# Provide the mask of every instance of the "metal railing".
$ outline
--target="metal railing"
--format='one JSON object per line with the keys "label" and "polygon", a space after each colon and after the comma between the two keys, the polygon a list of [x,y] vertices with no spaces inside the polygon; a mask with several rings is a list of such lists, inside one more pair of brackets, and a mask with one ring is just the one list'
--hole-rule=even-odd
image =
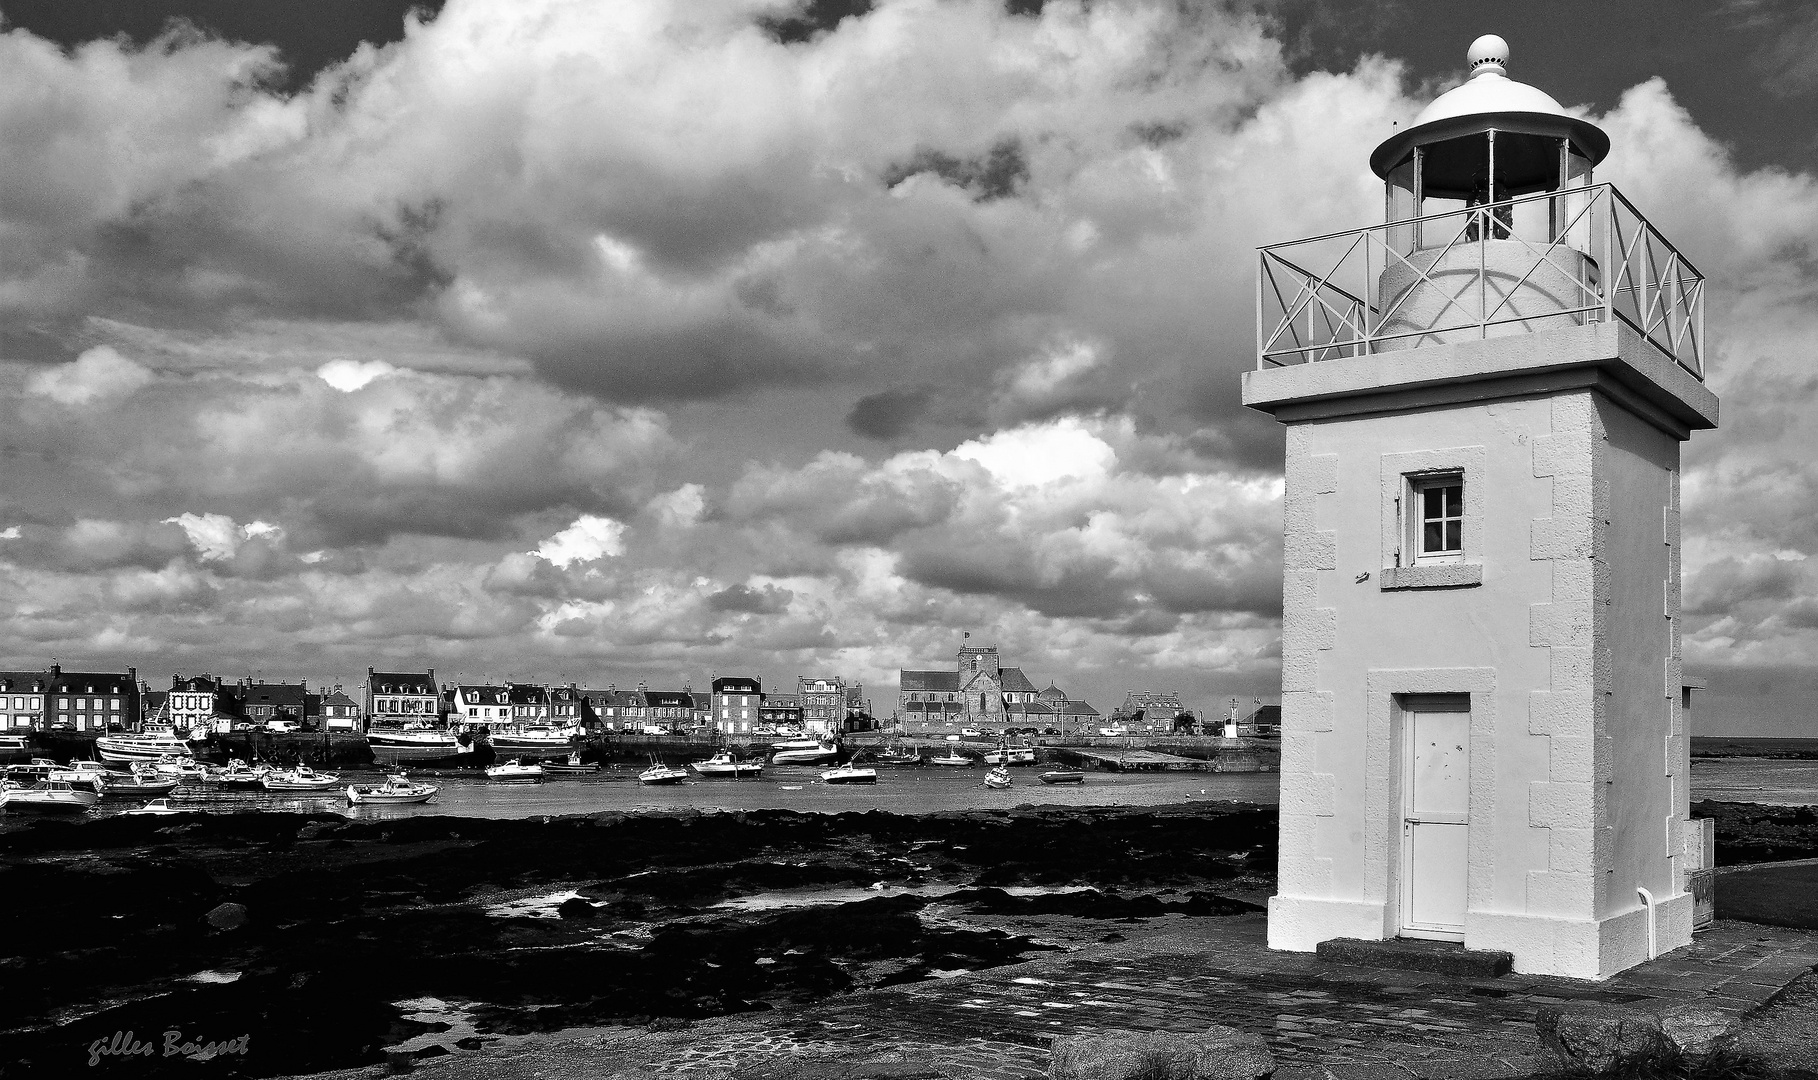
{"label": "metal railing", "polygon": [[1622,320],[1698,379],[1703,379],[1704,277],[1610,184],[1547,193],[1260,248],[1257,294],[1258,368],[1371,355],[1429,344],[1528,332],[1550,326]]}

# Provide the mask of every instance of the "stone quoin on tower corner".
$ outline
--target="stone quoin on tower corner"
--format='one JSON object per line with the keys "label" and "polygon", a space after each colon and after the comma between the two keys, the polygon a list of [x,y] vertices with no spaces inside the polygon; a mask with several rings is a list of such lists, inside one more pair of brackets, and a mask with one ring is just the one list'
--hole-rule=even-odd
{"label": "stone quoin on tower corner", "polygon": [[1243,402],[1286,426],[1280,877],[1268,914],[1271,947],[1306,951],[1331,938],[1430,937],[1512,954],[1517,971],[1600,979],[1691,941],[1694,904],[1687,877],[1704,863],[1703,824],[1689,819],[1688,686],[1680,665],[1680,443],[1717,423],[1718,400],[1703,382],[1703,277],[1614,187],[1592,180],[1610,140],[1540,90],[1507,78],[1508,45],[1489,35],[1471,44],[1469,77],[1376,149],[1369,164],[1385,184],[1385,223],[1260,249],[1257,368],[1243,375]]}

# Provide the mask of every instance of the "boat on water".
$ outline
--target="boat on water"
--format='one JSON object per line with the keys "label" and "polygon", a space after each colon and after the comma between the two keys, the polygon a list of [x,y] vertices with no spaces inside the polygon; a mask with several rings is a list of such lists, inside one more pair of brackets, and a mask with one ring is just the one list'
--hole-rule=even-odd
{"label": "boat on water", "polygon": [[1000,746],[995,750],[985,753],[982,760],[988,764],[1001,765],[1032,765],[1036,763],[1036,752],[1033,748]]}
{"label": "boat on water", "polygon": [[699,775],[705,777],[757,778],[761,776],[763,765],[759,760],[738,761],[728,750],[721,750],[708,759],[691,763],[688,767]]}
{"label": "boat on water", "polygon": [[968,767],[977,763],[977,759],[959,754],[950,748],[945,754],[939,756],[927,758],[927,763],[931,765],[954,767]]}
{"label": "boat on water", "polygon": [[638,778],[641,783],[647,785],[670,785],[681,784],[689,775],[686,770],[670,766],[660,762],[654,762],[651,766],[640,773]]}
{"label": "boat on water", "polygon": [[20,811],[77,814],[89,812],[100,800],[100,795],[92,789],[72,785],[69,781],[46,779],[31,787],[6,788],[0,791],[0,810],[11,812]]}
{"label": "boat on water", "polygon": [[322,791],[338,786],[340,779],[338,775],[317,773],[305,765],[299,765],[294,769],[274,772],[264,777],[262,787],[268,791]]}
{"label": "boat on water", "polygon": [[96,740],[96,749],[102,761],[111,764],[126,764],[136,761],[154,762],[163,757],[192,756],[192,749],[187,741],[179,738],[170,729],[129,734],[103,735]]}
{"label": "boat on water", "polygon": [[9,760],[30,757],[29,734],[0,734],[0,760]]}
{"label": "boat on water", "polygon": [[50,771],[46,779],[67,781],[79,787],[87,786],[100,793],[110,774],[106,766],[91,760],[72,761],[68,766],[59,766]]}
{"label": "boat on water", "polygon": [[386,777],[385,783],[378,785],[349,785],[346,790],[346,800],[351,805],[421,804],[430,802],[440,789],[436,786],[410,781],[403,772]]}
{"label": "boat on water", "polygon": [[457,735],[446,729],[419,722],[398,727],[371,727],[366,736],[370,745],[376,748],[390,747],[430,750],[450,755],[458,752],[460,745]]}
{"label": "boat on water", "polygon": [[910,766],[922,764],[924,760],[920,754],[912,751],[879,751],[872,755],[870,764],[881,766]]}
{"label": "boat on water", "polygon": [[777,765],[815,765],[832,763],[839,755],[839,747],[831,743],[816,742],[810,747],[801,747],[773,752],[770,764]]}
{"label": "boat on water", "polygon": [[8,765],[5,771],[6,778],[21,784],[28,784],[47,779],[62,767],[49,758],[34,757],[29,763]]}
{"label": "boat on water", "polygon": [[1000,764],[987,771],[984,777],[984,783],[988,788],[999,789],[1007,788],[1013,785],[1013,779],[1006,766]]}
{"label": "boat on water", "polygon": [[238,759],[231,759],[225,767],[208,768],[203,781],[229,790],[264,790],[264,780],[272,770],[266,765],[250,766]]}
{"label": "boat on water", "polygon": [[176,777],[181,780],[201,781],[207,779],[207,767],[190,756],[160,758],[149,765],[158,775]]}
{"label": "boat on water", "polygon": [[153,764],[148,762],[136,762],[130,774],[110,774],[104,778],[100,792],[103,797],[147,796],[167,795],[178,787],[182,781],[179,777],[160,775]]}
{"label": "boat on water", "polygon": [[542,762],[541,766],[546,774],[552,777],[575,776],[600,772],[601,766],[598,762],[590,763],[583,763],[580,750],[575,748],[563,762]]}
{"label": "boat on water", "polygon": [[876,784],[879,777],[875,768],[846,765],[821,772],[821,780],[830,785],[861,784]]}
{"label": "boat on water", "polygon": [[521,759],[515,759],[489,767],[484,771],[489,781],[495,783],[528,784],[541,783],[545,776],[545,770],[541,765],[525,762]]}
{"label": "boat on water", "polygon": [[122,812],[122,816],[167,816],[193,812],[172,808],[168,798],[154,798],[136,808]]}
{"label": "boat on water", "polygon": [[1042,773],[1038,778],[1042,784],[1051,785],[1084,784],[1085,775],[1082,771],[1074,770],[1056,770]]}

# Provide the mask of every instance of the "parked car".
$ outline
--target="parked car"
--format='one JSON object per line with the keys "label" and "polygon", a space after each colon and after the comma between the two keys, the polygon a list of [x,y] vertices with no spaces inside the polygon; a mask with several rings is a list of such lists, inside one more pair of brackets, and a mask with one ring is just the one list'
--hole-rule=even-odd
{"label": "parked car", "polygon": [[1063,733],[1058,729],[1050,727],[1051,728],[1042,729],[1041,734],[1048,736],[1057,736]]}
{"label": "parked car", "polygon": [[270,720],[265,723],[265,730],[276,733],[293,733],[300,730],[300,725],[297,721],[283,720]]}

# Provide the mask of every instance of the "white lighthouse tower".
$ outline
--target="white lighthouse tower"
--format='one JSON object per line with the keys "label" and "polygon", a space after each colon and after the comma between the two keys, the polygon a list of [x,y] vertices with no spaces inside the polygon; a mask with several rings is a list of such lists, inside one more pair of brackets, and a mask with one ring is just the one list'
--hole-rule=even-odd
{"label": "white lighthouse tower", "polygon": [[1271,947],[1306,951],[1331,938],[1431,937],[1513,954],[1516,970],[1597,979],[1689,942],[1694,911],[1686,877],[1701,864],[1701,832],[1688,817],[1688,743],[1680,660],[1679,450],[1692,431],[1715,427],[1718,401],[1703,383],[1703,278],[1613,187],[1592,182],[1609,138],[1536,88],[1508,79],[1506,43],[1488,36],[1470,46],[1470,76],[1374,151],[1370,166],[1386,182],[1386,223],[1261,249],[1257,369],[1244,374],[1243,401],[1286,426],[1280,880],[1268,914]]}

